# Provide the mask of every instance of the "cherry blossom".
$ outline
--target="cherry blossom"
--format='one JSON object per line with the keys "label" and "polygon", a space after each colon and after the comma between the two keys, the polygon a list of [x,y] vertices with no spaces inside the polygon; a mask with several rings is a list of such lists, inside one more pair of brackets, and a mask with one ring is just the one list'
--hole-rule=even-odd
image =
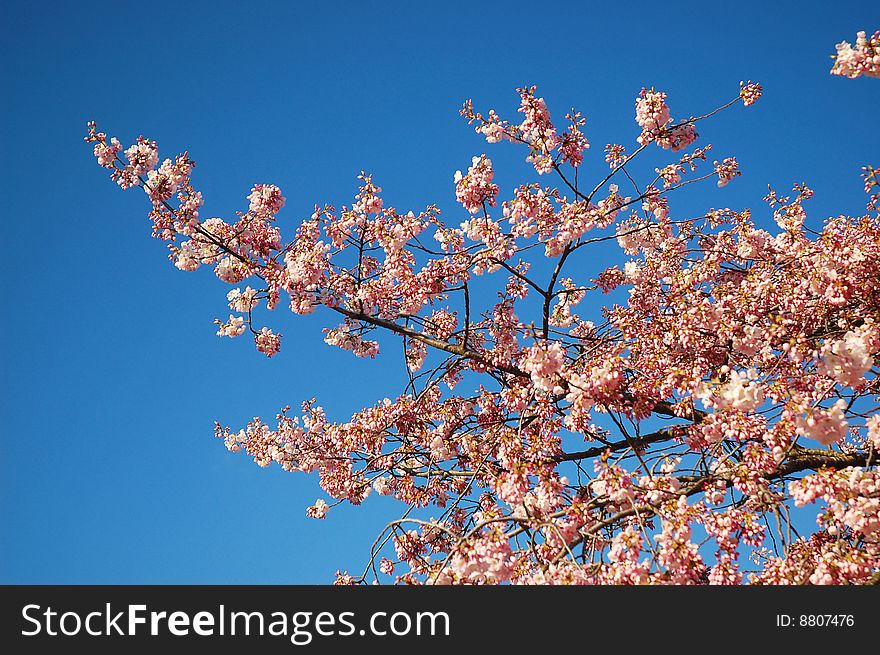
{"label": "cherry blossom", "polygon": [[[225,285],[216,335],[233,338],[249,332],[267,367],[298,357],[302,343],[284,347],[270,320],[277,310],[328,319],[323,342],[362,358],[400,362],[404,387],[348,416],[314,398],[235,428],[217,424],[214,431],[230,452],[244,453],[259,466],[314,476],[323,497],[304,509],[308,517],[332,519],[331,506],[396,501],[404,509],[379,532],[362,571],[336,571],[336,584],[865,584],[880,577],[878,361],[880,350],[880,183],[874,167],[864,166],[865,213],[824,217],[808,207],[814,190],[800,182],[789,193],[771,189],[758,207],[725,207],[719,190],[742,173],[736,156],[709,160],[710,144],[695,145],[698,124],[729,108],[754,105],[764,90],[749,80],[714,110],[685,120],[673,120],[665,92],[643,88],[636,99],[637,148],[603,140],[605,166],[591,166],[585,118],[573,108],[557,128],[546,100],[531,86],[517,89],[507,110],[480,112],[469,99],[459,113],[473,126],[475,145],[524,150],[523,183],[501,190],[488,155],[473,155],[467,173],[455,172],[455,207],[394,208],[373,176],[362,171],[342,199],[307,205],[297,223],[277,217],[287,201],[275,184],[255,184],[231,217],[203,217],[204,196],[194,185],[195,164],[186,152],[160,161],[158,144],[142,136],[128,147],[90,123],[87,139],[99,166],[122,188],[142,187],[153,237],[163,242],[171,265],[183,271],[209,270]],[[860,33],[855,45],[839,45],[834,75],[877,77],[877,38]],[[679,203],[677,197],[701,185],[709,196]],[[799,536],[787,528],[792,515],[813,527]]]}
{"label": "cherry blossom", "polygon": [[236,337],[242,335],[246,329],[245,323],[243,318],[238,316],[230,315],[228,321],[222,322],[218,319],[214,321],[220,326],[217,332],[217,336],[232,337]]}
{"label": "cherry blossom", "polygon": [[874,328],[863,325],[857,329],[846,332],[840,339],[828,342],[823,347],[821,353],[821,359],[818,367],[821,372],[835,379],[838,383],[855,388],[863,384],[865,374],[869,372],[874,364],[874,354],[880,350],[880,337]]}
{"label": "cherry blossom", "polygon": [[727,379],[723,384],[711,385],[700,382],[695,390],[695,394],[706,408],[730,409],[747,412],[755,410],[764,400],[763,386],[754,380],[757,374],[754,368],[744,372],[727,370],[727,367],[722,367],[719,371],[723,374],[729,374]]}
{"label": "cherry blossom", "polygon": [[258,350],[267,356],[271,357],[280,351],[281,335],[273,333],[270,328],[264,327],[255,335],[255,342]]}
{"label": "cherry blossom", "polygon": [[733,179],[741,174],[738,168],[738,164],[735,157],[731,157],[724,159],[722,163],[714,161],[715,171],[718,176],[717,186],[721,187],[725,186]]}
{"label": "cherry blossom", "polygon": [[314,505],[307,508],[306,515],[311,518],[324,519],[329,508],[328,504],[322,499],[317,499]]}
{"label": "cherry blossom", "polygon": [[257,184],[252,189],[251,194],[247,197],[250,202],[249,211],[263,218],[271,216],[278,213],[285,203],[285,199],[281,194],[280,189],[274,185]]}
{"label": "cherry blossom", "polygon": [[762,86],[758,83],[752,83],[750,79],[747,83],[740,81],[740,97],[742,98],[744,106],[751,106],[760,98],[763,92]]}
{"label": "cherry blossom", "polygon": [[828,409],[811,409],[806,416],[798,421],[797,432],[826,446],[843,438],[849,428],[844,413],[847,402],[841,399]]}
{"label": "cherry blossom", "polygon": [[862,75],[870,77],[880,77],[880,31],[876,32],[869,38],[864,30],[857,33],[856,41],[854,46],[847,41],[843,41],[837,44],[834,64],[831,70],[831,74],[852,78],[856,78]]}
{"label": "cherry blossom", "polygon": [[557,386],[553,380],[554,375],[560,371],[564,364],[564,352],[560,344],[554,343],[546,347],[536,346],[528,349],[521,363],[523,370],[530,374],[532,382],[536,387],[545,391],[551,391]]}
{"label": "cherry blossom", "polygon": [[482,211],[485,203],[491,206],[495,205],[499,187],[492,182],[494,174],[491,160],[484,156],[474,157],[466,175],[463,175],[460,171],[456,171],[454,178],[456,185],[456,199],[472,214],[476,214]]}

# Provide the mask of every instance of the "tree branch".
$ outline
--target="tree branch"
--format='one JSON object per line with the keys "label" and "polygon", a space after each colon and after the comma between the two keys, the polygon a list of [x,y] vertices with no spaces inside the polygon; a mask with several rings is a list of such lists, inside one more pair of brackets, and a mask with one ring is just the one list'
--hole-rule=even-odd
{"label": "tree branch", "polygon": [[330,308],[349,318],[387,329],[397,334],[404,335],[411,339],[422,342],[431,347],[463,357],[480,363],[486,366],[515,376],[529,378],[528,374],[511,365],[491,361],[483,354],[467,349],[462,345],[455,345],[450,343],[413,330],[392,321],[335,306]]}
{"label": "tree branch", "polygon": [[682,427],[680,426],[666,428],[634,439],[615,442],[610,444],[594,447],[583,451],[568,453],[563,453],[549,459],[553,462],[575,461],[600,456],[607,451],[615,452],[629,448],[638,449],[649,444],[665,441],[675,438],[676,427]]}

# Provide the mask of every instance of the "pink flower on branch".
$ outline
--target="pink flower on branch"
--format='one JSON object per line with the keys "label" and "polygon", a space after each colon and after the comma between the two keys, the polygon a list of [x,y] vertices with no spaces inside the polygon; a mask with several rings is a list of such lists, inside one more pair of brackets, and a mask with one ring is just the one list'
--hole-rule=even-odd
{"label": "pink flower on branch", "polygon": [[324,519],[329,508],[328,504],[323,499],[318,499],[315,504],[307,508],[306,515],[311,518]]}
{"label": "pink flower on branch", "polygon": [[278,213],[285,203],[285,199],[278,187],[274,185],[257,184],[252,189],[251,194],[247,197],[250,202],[249,211],[262,218],[273,216]]}
{"label": "pink flower on branch", "polygon": [[273,333],[271,329],[264,327],[255,335],[255,342],[258,350],[268,357],[271,357],[280,351],[281,343],[281,335]]}
{"label": "pink flower on branch", "polygon": [[477,214],[483,211],[486,206],[495,206],[497,195],[499,190],[497,185],[493,183],[494,173],[491,160],[483,155],[478,157],[473,157],[471,166],[468,170],[467,174],[463,175],[460,170],[455,172],[454,179],[456,186],[456,198],[470,214]]}
{"label": "pink flower on branch", "polygon": [[880,31],[876,31],[872,36],[868,37],[865,31],[857,32],[855,46],[844,40],[836,46],[835,60],[831,70],[831,74],[850,78],[856,78],[862,75],[869,77],[880,77]]}
{"label": "pink flower on branch", "polygon": [[742,98],[744,106],[748,107],[754,104],[761,96],[763,92],[762,86],[758,83],[752,83],[750,79],[747,83],[740,81],[740,97]]}
{"label": "pink flower on branch", "polygon": [[650,91],[643,88],[639,96],[636,100],[636,122],[643,129],[636,141],[643,146],[651,142],[655,142],[664,149],[670,149],[674,152],[683,149],[695,141],[698,136],[693,122],[689,121],[677,124],[672,120],[669,108],[666,102],[666,94],[652,89]]}
{"label": "pink flower on branch", "polygon": [[738,163],[735,157],[731,157],[724,159],[722,163],[714,161],[715,172],[718,176],[717,186],[721,187],[725,186],[733,179],[741,175],[738,167]]}
{"label": "pink flower on branch", "polygon": [[[269,327],[253,328],[257,315],[286,305],[294,314],[340,314],[324,341],[368,360],[379,355],[379,334],[398,347],[383,350],[401,363],[405,389],[337,421],[312,399],[294,415],[286,406],[271,425],[256,417],[241,429],[215,427],[229,451],[247,453],[259,466],[315,474],[326,498],[306,507],[307,516],[324,519],[338,502],[360,505],[379,495],[415,509],[387,525],[364,573],[338,573],[338,584],[366,583],[374,570],[401,584],[862,584],[878,575],[876,450],[880,447],[880,419],[876,416],[880,259],[880,216],[873,198],[862,216],[834,216],[819,224],[804,208],[814,191],[799,183],[789,197],[769,191],[764,212],[713,206],[695,209],[674,199],[689,185],[724,186],[740,174],[734,156],[707,165],[709,145],[655,163],[641,159],[683,149],[696,139],[695,124],[730,106],[754,104],[762,86],[741,82],[739,95],[707,115],[676,123],[661,91],[643,89],[635,104],[640,148],[605,147],[606,171],[587,180],[585,120],[572,109],[567,130],[558,129],[534,87],[520,88],[518,123],[476,112],[469,100],[461,111],[483,140],[518,145],[536,172],[557,179],[552,185],[527,180],[502,194],[492,161],[483,154],[455,178],[456,200],[468,214],[444,221],[437,205],[413,212],[392,207],[370,175],[362,173],[348,205],[319,204],[292,234],[275,217],[286,201],[275,185],[254,185],[241,211],[229,219],[200,217],[203,195],[192,186],[193,163],[186,154],[159,162],[157,144],[143,137],[128,148],[90,125],[88,138],[98,163],[121,187],[144,187],[153,236],[166,242],[172,265],[189,272],[206,265],[226,285],[216,334],[232,338],[251,331],[257,350],[277,362],[282,336]],[[840,51],[839,74],[868,74],[868,38]],[[793,538],[774,518],[795,511],[817,519],[815,534]],[[619,261],[596,269],[597,251],[615,240],[623,252]],[[866,193],[877,191],[873,167],[863,173]],[[488,216],[501,197],[501,216]]]}

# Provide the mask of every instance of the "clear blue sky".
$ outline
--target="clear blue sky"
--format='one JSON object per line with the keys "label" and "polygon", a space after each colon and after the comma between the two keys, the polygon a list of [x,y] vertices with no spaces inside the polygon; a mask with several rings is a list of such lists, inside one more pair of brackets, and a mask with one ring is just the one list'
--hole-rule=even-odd
{"label": "clear blue sky", "polygon": [[768,182],[781,190],[805,180],[816,190],[810,221],[863,209],[858,166],[876,161],[880,136],[865,121],[880,99],[880,81],[833,78],[828,75],[834,43],[880,27],[880,11],[868,2],[611,3],[607,2],[393,3],[276,2],[30,3],[6,0],[0,7],[2,250],[3,313],[0,406],[0,583],[328,583],[337,568],[360,571],[375,534],[397,508],[385,499],[370,498],[365,509],[337,508],[323,522],[305,518],[303,509],[321,495],[316,478],[257,468],[246,456],[229,454],[212,436],[213,420],[236,425],[315,395],[335,420],[401,388],[398,358],[365,363],[322,343],[321,327],[332,325],[326,313],[297,320],[279,313],[273,323],[288,335],[281,355],[268,361],[246,342],[216,339],[212,319],[224,315],[224,286],[206,271],[188,276],[168,265],[161,243],[149,238],[146,200],[138,191],[121,192],[103,175],[82,138],[89,118],[128,144],[140,133],[158,140],[162,157],[187,149],[198,164],[195,181],[207,199],[206,215],[225,216],[246,208],[247,192],[255,182],[277,183],[288,198],[282,218],[289,234],[316,202],[350,203],[359,170],[372,171],[391,205],[407,210],[437,201],[455,223],[461,220],[453,200],[452,173],[482,151],[495,159],[502,192],[531,177],[520,150],[484,144],[456,113],[465,98],[514,118],[516,86],[535,83],[559,120],[573,104],[588,117],[587,136],[594,145],[584,171],[596,175],[605,142],[635,140],[634,99],[642,85],[666,90],[675,117],[698,115],[737,94],[740,79],[760,80],[766,91],[759,105],[727,114],[699,130],[717,158],[737,154],[745,174],[723,190],[696,197],[697,205],[762,208]]}

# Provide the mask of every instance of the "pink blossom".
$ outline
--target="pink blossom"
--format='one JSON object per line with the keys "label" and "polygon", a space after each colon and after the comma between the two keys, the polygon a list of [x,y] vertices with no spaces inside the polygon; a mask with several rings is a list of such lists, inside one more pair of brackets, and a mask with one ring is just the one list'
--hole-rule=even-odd
{"label": "pink blossom", "polygon": [[273,333],[269,328],[263,327],[255,336],[255,342],[258,350],[267,356],[271,357],[280,351],[281,341],[281,335]]}
{"label": "pink blossom", "polygon": [[220,326],[216,334],[222,337],[237,337],[244,333],[246,328],[245,323],[243,318],[238,316],[230,315],[228,321],[224,322],[217,320],[214,322]]}
{"label": "pink blossom", "polygon": [[719,178],[717,184],[720,187],[726,186],[730,181],[741,174],[738,168],[738,164],[735,157],[724,158],[722,163],[714,161],[715,171]]}
{"label": "pink blossom", "polygon": [[875,414],[866,420],[867,433],[869,442],[873,445],[874,451],[880,453],[880,414]]}
{"label": "pink blossom", "polygon": [[285,199],[280,190],[277,186],[273,185],[256,184],[252,189],[248,199],[250,202],[249,211],[260,217],[265,218],[272,216],[278,213],[285,203]]}
{"label": "pink blossom", "polygon": [[764,400],[764,393],[761,385],[755,381],[757,374],[756,369],[751,369],[745,372],[735,371],[727,371],[723,366],[722,373],[729,373],[727,381],[722,384],[711,385],[700,382],[695,389],[695,396],[701,399],[702,403],[706,408],[731,409],[736,411],[747,412],[753,411],[759,407]]}
{"label": "pink blossom", "polygon": [[659,190],[650,185],[645,189],[644,194],[645,198],[642,204],[642,209],[646,212],[653,214],[657,221],[662,222],[666,220],[669,214],[668,198],[660,194]]}
{"label": "pink blossom", "polygon": [[521,105],[518,111],[524,114],[523,122],[519,126],[523,139],[539,151],[548,152],[557,145],[558,141],[555,128],[552,124],[549,111],[543,98],[537,98],[533,95],[537,87],[520,88]]}
{"label": "pink blossom", "polygon": [[552,156],[548,153],[540,152],[535,152],[527,157],[526,161],[533,164],[536,171],[541,175],[549,173],[553,170],[554,161]]}
{"label": "pink blossom", "polygon": [[308,291],[312,291],[319,287],[326,279],[329,266],[327,252],[330,248],[322,241],[313,242],[307,239],[302,239],[297,242],[296,247],[285,255],[285,261],[291,282],[298,287]]}
{"label": "pink blossom", "polygon": [[524,350],[524,356],[520,364],[524,371],[530,374],[532,381],[537,388],[546,391],[552,391],[556,385],[554,381],[555,375],[561,371],[565,361],[565,350],[557,343],[553,343],[548,346],[537,345]]}
{"label": "pink blossom", "polygon": [[427,347],[423,342],[416,340],[411,340],[408,345],[405,354],[408,369],[414,372],[421,369],[427,356]]}
{"label": "pink blossom", "polygon": [[865,374],[873,367],[874,359],[874,353],[880,350],[880,341],[875,331],[869,328],[859,328],[846,332],[840,340],[826,342],[822,349],[822,357],[818,367],[820,372],[833,378],[841,384],[856,388],[863,384]]}
{"label": "pink blossom", "polygon": [[488,143],[497,143],[501,141],[504,135],[504,128],[499,117],[494,110],[489,109],[487,120],[476,127],[476,131],[485,136]]}
{"label": "pink blossom", "polygon": [[876,470],[866,470],[860,467],[848,467],[840,470],[827,469],[790,483],[789,488],[796,506],[802,506],[819,498],[824,499],[828,504],[830,516],[820,518],[820,521],[839,532],[841,527],[845,527],[869,537],[880,531],[880,477]]}
{"label": "pink blossom", "polygon": [[343,572],[336,570],[335,577],[334,586],[352,586],[356,584],[355,578],[347,572]]}
{"label": "pink blossom", "polygon": [[[671,235],[671,231],[668,225],[644,222],[637,219],[618,223],[617,230],[617,242],[627,255],[635,255],[642,251],[651,251],[661,247]],[[648,207],[652,207],[649,202]]]}
{"label": "pink blossom", "polygon": [[129,171],[132,176],[141,176],[152,170],[158,164],[158,149],[155,142],[139,137],[137,143],[125,150],[125,155],[129,162]]}
{"label": "pink blossom", "polygon": [[322,499],[317,499],[314,505],[308,507],[306,511],[306,515],[311,518],[324,519],[329,508],[329,505]]}
{"label": "pink blossom", "polygon": [[690,145],[698,136],[692,121],[678,125],[672,125],[672,120],[669,108],[666,102],[666,94],[652,89],[649,91],[643,88],[639,96],[636,100],[636,121],[643,131],[636,140],[641,146],[654,141],[663,148],[677,151]]}
{"label": "pink blossom", "polygon": [[623,164],[626,159],[626,150],[625,146],[618,144],[607,144],[605,147],[605,160],[609,165],[609,167],[613,169]]}
{"label": "pink blossom", "polygon": [[494,175],[491,160],[484,155],[478,157],[473,157],[472,164],[465,176],[460,171],[456,171],[454,178],[456,185],[456,199],[472,214],[476,214],[482,211],[484,207],[484,203],[495,207],[498,190],[498,186],[492,182]]}
{"label": "pink blossom", "polygon": [[393,493],[393,487],[392,478],[386,477],[380,477],[373,481],[373,488],[378,495],[386,496]]}
{"label": "pink blossom", "polygon": [[512,573],[512,555],[509,541],[486,535],[465,545],[454,554],[447,569],[441,571],[437,580],[437,584],[496,584],[506,581]]}
{"label": "pink blossom", "polygon": [[664,188],[668,188],[677,184],[681,181],[681,173],[684,169],[679,165],[672,164],[661,169],[654,169],[664,182]]}
{"label": "pink blossom", "polygon": [[762,86],[758,83],[752,83],[750,79],[747,83],[740,81],[740,97],[742,98],[744,106],[750,106],[756,102],[762,96]]}
{"label": "pink blossom", "polygon": [[603,404],[615,398],[622,383],[622,376],[619,363],[614,361],[608,361],[600,363],[595,363],[582,373],[572,373],[568,375],[569,387],[569,392],[566,399],[573,403],[582,405],[588,402],[592,403]]}
{"label": "pink blossom", "polygon": [[174,264],[179,270],[190,272],[197,270],[200,265],[199,257],[189,249],[181,248],[174,257]]}
{"label": "pink blossom", "polygon": [[324,341],[330,345],[338,347],[353,352],[356,356],[364,358],[373,358],[379,353],[379,346],[377,342],[373,341],[364,340],[359,332],[361,325],[356,321],[346,320],[343,324],[333,329],[325,330],[326,334]]}
{"label": "pink blossom", "polygon": [[661,131],[656,139],[656,143],[661,147],[665,149],[670,149],[675,152],[687,147],[693,143],[698,137],[695,125],[691,122],[687,122]]}
{"label": "pink blossom", "polygon": [[115,162],[118,154],[122,148],[121,143],[114,137],[107,143],[105,135],[102,133],[97,136],[98,140],[94,147],[94,154],[97,159],[99,165],[106,168],[114,168]]}
{"label": "pink blossom", "polygon": [[857,35],[855,46],[844,40],[835,47],[837,51],[834,64],[831,70],[831,74],[852,78],[856,78],[862,75],[870,77],[880,77],[880,31],[875,32],[869,39],[864,31],[859,31]]}
{"label": "pink blossom", "polygon": [[231,309],[243,313],[253,310],[257,306],[257,301],[255,297],[257,292],[248,285],[243,293],[240,288],[233,289],[227,293],[227,300]]}
{"label": "pink blossom", "polygon": [[570,164],[575,167],[579,166],[583,160],[583,152],[591,146],[581,130],[585,122],[580,113],[574,111],[565,117],[571,121],[571,127],[567,131],[563,133],[559,147],[559,151],[562,156],[562,161]]}
{"label": "pink blossom", "polygon": [[355,197],[356,201],[351,210],[356,214],[378,214],[382,211],[383,205],[383,201],[379,194],[383,189],[373,184],[372,177],[362,172],[359,176],[363,183]]}
{"label": "pink blossom", "polygon": [[844,411],[847,405],[846,401],[841,399],[828,409],[815,409],[809,412],[805,418],[799,418],[797,432],[826,446],[842,439],[846,434],[849,427],[844,415]]}
{"label": "pink blossom", "polygon": [[666,101],[666,93],[643,88],[636,100],[636,121],[643,131],[637,140],[642,146],[656,139],[671,120],[670,111]]}
{"label": "pink blossom", "polygon": [[144,188],[154,203],[160,204],[169,199],[176,193],[178,187],[176,182],[168,175],[155,170],[150,170],[147,174],[147,179]]}
{"label": "pink blossom", "polygon": [[216,276],[223,281],[232,284],[238,283],[248,275],[246,269],[240,261],[228,255],[219,261],[215,269]]}

